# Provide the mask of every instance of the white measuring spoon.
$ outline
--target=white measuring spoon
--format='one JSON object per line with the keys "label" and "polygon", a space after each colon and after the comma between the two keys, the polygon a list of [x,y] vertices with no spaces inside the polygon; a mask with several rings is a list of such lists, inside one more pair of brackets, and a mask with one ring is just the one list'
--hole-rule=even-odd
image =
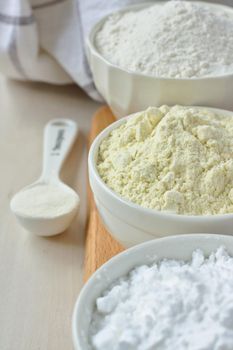
{"label": "white measuring spoon", "polygon": [[[25,187],[14,196],[10,204],[12,210],[23,227],[31,232],[41,236],[50,236],[58,234],[64,231],[69,227],[78,210],[80,201],[78,194],[72,189],[60,180],[59,175],[62,165],[74,142],[78,133],[78,126],[74,121],[67,119],[54,119],[45,126],[44,136],[43,169],[42,174],[38,180],[30,185]],[[48,197],[48,190],[50,192]]]}

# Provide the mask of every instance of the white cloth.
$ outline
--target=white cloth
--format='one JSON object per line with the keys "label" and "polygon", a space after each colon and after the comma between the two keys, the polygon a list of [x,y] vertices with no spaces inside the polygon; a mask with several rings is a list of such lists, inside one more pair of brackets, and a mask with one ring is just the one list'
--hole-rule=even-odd
{"label": "white cloth", "polygon": [[[41,81],[58,84],[65,84],[73,81],[86,91],[91,97],[97,100],[102,100],[95,88],[87,61],[85,51],[85,44],[86,38],[92,26],[103,16],[126,5],[139,3],[144,0],[114,0],[110,1],[98,0],[0,0],[0,71],[7,76],[18,79],[25,80]],[[217,0],[214,2],[223,3],[233,6],[233,0]]]}

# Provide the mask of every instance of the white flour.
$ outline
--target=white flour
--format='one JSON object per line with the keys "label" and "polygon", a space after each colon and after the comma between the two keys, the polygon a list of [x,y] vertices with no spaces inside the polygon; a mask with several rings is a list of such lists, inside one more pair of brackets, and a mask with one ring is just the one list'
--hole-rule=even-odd
{"label": "white flour", "polygon": [[90,340],[93,349],[100,350],[190,350],[233,350],[233,258],[229,257],[224,248],[219,248],[216,253],[211,254],[209,258],[205,259],[201,251],[194,251],[191,263],[185,263],[181,261],[166,260],[151,266],[141,266],[131,271],[129,275],[120,279],[96,301],[97,308],[94,312],[90,332]]}
{"label": "white flour", "polygon": [[20,191],[13,199],[11,205],[14,211],[21,215],[31,216],[36,217],[42,217],[49,218],[59,216],[67,213],[77,208],[78,202],[77,197],[72,192],[68,193],[63,190],[57,186],[49,184],[51,185],[39,185],[31,188],[27,190]]}
{"label": "white flour", "polygon": [[190,78],[221,75],[228,73],[233,73],[233,12],[229,7],[229,10],[221,10],[221,7],[212,7],[208,4],[183,1],[170,1],[163,5],[154,5],[141,11],[131,11],[121,15],[117,14],[110,16],[96,36],[96,45],[101,54],[112,63],[128,70],[160,77],[181,78]]}

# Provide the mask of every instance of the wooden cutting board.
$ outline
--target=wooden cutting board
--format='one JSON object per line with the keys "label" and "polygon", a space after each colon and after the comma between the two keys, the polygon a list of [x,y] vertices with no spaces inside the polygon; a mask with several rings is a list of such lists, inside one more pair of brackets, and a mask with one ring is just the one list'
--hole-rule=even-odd
{"label": "wooden cutting board", "polygon": [[[98,213],[94,200],[92,192],[88,182],[88,193],[89,209],[89,213],[86,232],[85,254],[84,267],[84,281],[87,281],[90,276],[104,263],[109,260],[109,259],[123,250],[123,247],[114,239],[110,235],[103,225]],[[116,120],[114,116],[108,107],[104,106],[97,111],[93,118],[91,128],[89,139],[89,147],[93,141],[98,134],[105,128]]]}

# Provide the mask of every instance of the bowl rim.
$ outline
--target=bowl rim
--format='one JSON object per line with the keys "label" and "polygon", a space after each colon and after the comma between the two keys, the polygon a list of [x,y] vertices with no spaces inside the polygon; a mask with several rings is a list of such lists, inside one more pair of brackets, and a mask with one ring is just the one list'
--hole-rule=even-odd
{"label": "bowl rim", "polygon": [[[96,155],[98,151],[99,146],[102,140],[108,136],[111,131],[119,126],[137,114],[144,111],[140,111],[129,115],[117,120],[108,126],[103,130],[99,133],[92,143],[89,151],[88,158],[89,178],[93,176],[98,185],[110,196],[116,201],[120,203],[121,205],[141,212],[152,216],[162,216],[166,219],[172,218],[178,221],[182,221],[191,222],[195,221],[202,222],[206,222],[210,220],[214,221],[223,220],[229,218],[233,218],[233,213],[219,214],[197,215],[178,214],[166,211],[161,211],[140,206],[140,205],[129,200],[121,196],[116,192],[106,185],[100,176],[97,169],[96,164]],[[202,108],[207,109],[211,111],[233,116],[233,111],[203,106],[183,106],[186,108]]]}
{"label": "bowl rim", "polygon": [[[98,58],[108,66],[114,69],[119,70],[128,74],[132,76],[143,77],[149,79],[154,79],[163,81],[167,81],[172,82],[170,81],[181,82],[199,82],[217,80],[233,78],[233,72],[214,76],[210,76],[187,78],[174,78],[155,76],[144,73],[136,72],[130,70],[119,66],[111,62],[102,55],[97,48],[95,42],[95,38],[97,33],[108,18],[113,15],[122,13],[134,10],[135,11],[154,5],[161,6],[166,2],[160,0],[155,3],[150,1],[143,3],[130,5],[123,8],[119,10],[114,11],[97,21],[90,31],[86,41],[86,45],[92,55],[96,56]],[[216,3],[204,3],[205,6],[209,6],[213,8],[219,7],[226,11],[232,12],[233,17],[233,8],[227,5]],[[203,5],[203,1],[195,1],[195,2]],[[168,2],[168,0],[165,1]]]}
{"label": "bowl rim", "polygon": [[[193,233],[191,234],[186,234],[174,235],[160,238],[156,238],[152,240],[144,242],[130,248],[126,249],[122,252],[114,256],[97,269],[83,286],[76,300],[73,311],[72,318],[72,336],[73,342],[75,349],[82,349],[82,338],[80,335],[76,320],[79,313],[79,309],[85,300],[86,294],[91,288],[95,286],[95,281],[97,276],[102,273],[105,274],[106,268],[109,270],[123,258],[142,250],[152,246],[156,247],[156,245],[164,242],[168,242],[171,247],[174,241],[189,242],[187,241],[194,242],[198,240],[200,241],[199,248],[202,249],[202,242],[213,241],[219,242],[219,246],[226,244],[220,241],[228,240],[233,240],[233,236],[229,235],[218,234],[208,233]],[[161,257],[159,260],[163,259]]]}

